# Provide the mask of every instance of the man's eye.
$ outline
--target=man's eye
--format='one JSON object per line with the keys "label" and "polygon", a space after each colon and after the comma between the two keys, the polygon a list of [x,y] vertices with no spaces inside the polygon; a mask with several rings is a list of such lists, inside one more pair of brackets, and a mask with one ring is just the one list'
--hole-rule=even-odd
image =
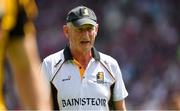
{"label": "man's eye", "polygon": [[87,27],[85,28],[77,28],[77,30],[78,32],[89,31],[93,30],[93,27]]}
{"label": "man's eye", "polygon": [[84,30],[80,28],[77,29],[78,32],[82,32]]}
{"label": "man's eye", "polygon": [[92,27],[88,27],[87,30],[90,31],[94,29]]}

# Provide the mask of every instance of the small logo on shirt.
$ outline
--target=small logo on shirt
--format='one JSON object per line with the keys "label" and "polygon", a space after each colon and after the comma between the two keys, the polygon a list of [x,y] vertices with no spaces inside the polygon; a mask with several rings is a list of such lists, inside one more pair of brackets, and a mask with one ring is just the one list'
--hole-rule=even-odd
{"label": "small logo on shirt", "polygon": [[62,82],[70,80],[71,78],[70,74],[67,78],[61,80],[64,81]]}
{"label": "small logo on shirt", "polygon": [[96,74],[97,83],[101,83],[100,84],[104,83],[104,73],[102,72],[98,72],[97,76]]}

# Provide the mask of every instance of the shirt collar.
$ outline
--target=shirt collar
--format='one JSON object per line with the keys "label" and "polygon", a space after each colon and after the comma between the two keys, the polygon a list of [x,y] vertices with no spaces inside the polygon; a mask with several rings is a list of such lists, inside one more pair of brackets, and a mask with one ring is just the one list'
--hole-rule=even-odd
{"label": "shirt collar", "polygon": [[[73,60],[73,59],[69,46],[66,45],[66,46],[63,53],[64,55],[65,61],[69,60]],[[91,50],[92,51],[92,55],[94,59],[99,61],[100,59],[100,55],[98,51],[93,47]]]}

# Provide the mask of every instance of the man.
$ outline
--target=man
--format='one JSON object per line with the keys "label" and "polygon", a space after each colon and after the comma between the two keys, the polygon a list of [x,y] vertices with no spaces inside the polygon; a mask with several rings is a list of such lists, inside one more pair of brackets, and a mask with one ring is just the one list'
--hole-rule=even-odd
{"label": "man", "polygon": [[[98,31],[98,27],[97,20],[95,13],[90,9],[84,6],[78,6],[70,11],[67,16],[67,24],[63,26],[64,33],[69,42],[69,44],[62,50],[45,58],[42,64],[42,68],[48,78],[50,83],[51,83],[54,96],[54,104],[57,99],[59,106],[55,106],[55,109],[59,107],[62,110],[109,110],[109,103],[114,105],[116,110],[126,110],[125,103],[125,99],[128,94],[125,88],[120,69],[116,60],[109,56],[97,51],[94,46],[95,39]],[[110,101],[111,96],[114,102]]]}
{"label": "man", "polygon": [[50,110],[51,108],[51,98],[48,93],[50,93],[50,90],[48,86],[45,81],[46,81],[44,77],[40,74],[37,71],[37,67],[39,67],[40,61],[39,56],[37,50],[35,34],[35,29],[33,24],[33,20],[37,14],[37,8],[34,0],[0,0],[0,35],[0,110],[2,110],[6,109],[6,106],[4,100],[3,88],[4,72],[4,64],[6,53],[11,66],[13,70],[13,76],[17,85],[18,91],[23,105],[23,109],[31,109]]}

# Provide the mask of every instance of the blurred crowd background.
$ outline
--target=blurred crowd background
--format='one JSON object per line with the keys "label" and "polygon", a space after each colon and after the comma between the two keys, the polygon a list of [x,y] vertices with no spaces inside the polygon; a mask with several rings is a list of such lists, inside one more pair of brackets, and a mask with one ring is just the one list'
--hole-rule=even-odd
{"label": "blurred crowd background", "polygon": [[[65,24],[66,16],[69,10],[79,5],[84,5],[94,10],[97,16],[99,25],[99,32],[97,36],[95,47],[100,51],[116,58],[120,66],[126,87],[130,95],[126,99],[126,105],[128,110],[175,110],[180,109],[180,37],[180,0],[78,0],[37,0],[37,4],[39,9],[39,15],[36,21],[35,21],[37,29],[37,37],[40,55],[42,59],[49,55],[62,49],[66,45],[67,41],[63,33],[62,27]],[[8,82],[6,90],[6,98],[9,109],[16,109],[20,108],[16,91],[17,90],[12,88],[13,84],[11,80],[11,76],[5,77]]]}

